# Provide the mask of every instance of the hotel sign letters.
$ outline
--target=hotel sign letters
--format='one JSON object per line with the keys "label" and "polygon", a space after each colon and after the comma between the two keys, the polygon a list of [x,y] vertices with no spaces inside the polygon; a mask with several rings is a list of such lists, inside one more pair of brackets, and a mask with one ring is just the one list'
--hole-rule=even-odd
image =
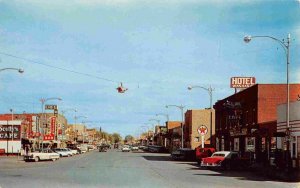
{"label": "hotel sign letters", "polygon": [[230,87],[233,88],[247,88],[252,86],[255,85],[256,80],[255,77],[233,77],[232,76],[231,81]]}
{"label": "hotel sign letters", "polygon": [[0,140],[20,140],[20,125],[0,125]]}

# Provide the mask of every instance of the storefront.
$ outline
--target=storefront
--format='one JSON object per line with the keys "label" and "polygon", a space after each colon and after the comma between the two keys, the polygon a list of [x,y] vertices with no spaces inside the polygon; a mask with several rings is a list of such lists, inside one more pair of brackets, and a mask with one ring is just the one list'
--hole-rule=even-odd
{"label": "storefront", "polygon": [[[242,157],[246,157],[257,162],[264,163],[268,163],[272,152],[276,147],[276,139],[273,135],[276,133],[277,115],[276,109],[278,105],[284,103],[286,100],[286,84],[257,84],[244,90],[243,90],[217,102],[214,106],[216,117],[216,150],[222,150],[235,151],[239,152]],[[300,88],[300,84],[291,84],[290,87],[291,101],[295,101],[297,98],[297,93]]]}
{"label": "storefront", "polygon": [[287,128],[286,121],[286,104],[282,104],[277,107],[277,113],[278,117],[277,126],[277,133],[281,133],[283,134],[278,134],[277,141],[277,148],[280,150],[287,151],[287,141],[288,137],[286,133],[289,129],[290,135],[290,139],[289,149],[290,155],[292,159],[293,167],[295,167],[299,168],[300,160],[300,102],[298,101],[297,101],[295,102],[290,103],[290,119],[289,124],[290,128],[288,129]]}

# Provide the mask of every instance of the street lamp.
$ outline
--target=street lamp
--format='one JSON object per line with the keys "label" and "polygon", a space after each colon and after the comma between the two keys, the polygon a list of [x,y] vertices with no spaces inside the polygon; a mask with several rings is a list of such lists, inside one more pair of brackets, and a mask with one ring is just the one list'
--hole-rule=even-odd
{"label": "street lamp", "polygon": [[168,123],[169,119],[169,115],[168,114],[158,113],[160,114],[156,114],[156,116],[165,116],[167,120]]}
{"label": "street lamp", "polygon": [[197,86],[197,85],[195,86],[190,86],[189,85],[188,90],[192,90],[194,88],[198,88],[206,90],[209,94],[210,100],[210,145],[212,145],[212,93],[214,89],[211,87],[211,84],[208,88],[201,86]]}
{"label": "street lamp", "polygon": [[6,70],[16,70],[20,73],[24,73],[24,70],[20,68],[19,69],[15,68],[2,68],[1,70],[0,68],[0,72]]}
{"label": "street lamp", "polygon": [[[74,126],[74,130],[76,135],[75,135],[74,134],[74,140],[77,144],[77,133],[76,130],[77,132],[76,127],[76,123],[77,119],[82,118],[87,118],[87,116],[79,116],[75,115],[74,118],[75,122]],[[75,137],[75,136],[76,136],[76,140]]]}
{"label": "street lamp", "polygon": [[177,106],[179,105],[166,105],[165,107],[167,108],[172,107],[176,107],[180,109],[181,110],[182,122],[181,129],[182,135],[181,144],[181,148],[185,147],[184,146],[184,142],[183,140],[184,138],[184,134],[183,136],[184,132],[183,131],[184,117],[183,111],[184,107],[183,105]]}
{"label": "street lamp", "polygon": [[[74,111],[76,114],[77,110],[78,109],[73,108],[69,108],[61,111],[63,116],[64,116],[65,113],[69,111]],[[65,127],[64,128],[65,130]],[[64,131],[63,130],[63,132],[64,132]],[[68,138],[69,140],[69,137]]]}
{"label": "street lamp", "polygon": [[[244,42],[248,43],[254,38],[268,38],[273,40],[279,43],[280,45],[284,50],[286,57],[286,80],[287,84],[286,89],[287,94],[286,99],[287,103],[286,108],[286,122],[287,126],[286,129],[287,147],[287,153],[289,154],[288,157],[290,156],[290,126],[289,122],[290,116],[289,112],[290,110],[290,101],[289,81],[289,75],[290,53],[290,34],[288,34],[286,42],[285,40],[281,40],[271,36],[245,36],[244,38]],[[289,166],[289,161],[288,163],[288,168]]]}
{"label": "street lamp", "polygon": [[[53,100],[57,100],[61,101],[62,99],[58,97],[54,97],[52,98],[48,98],[44,99],[46,98],[42,98],[40,99],[42,110],[42,114],[43,120],[42,122],[42,117],[40,121],[42,126],[42,134],[44,137],[44,123],[43,125],[45,118],[44,109],[44,105],[46,101]],[[43,142],[44,138],[42,138],[42,150],[43,148]],[[39,147],[40,149],[40,144]]]}

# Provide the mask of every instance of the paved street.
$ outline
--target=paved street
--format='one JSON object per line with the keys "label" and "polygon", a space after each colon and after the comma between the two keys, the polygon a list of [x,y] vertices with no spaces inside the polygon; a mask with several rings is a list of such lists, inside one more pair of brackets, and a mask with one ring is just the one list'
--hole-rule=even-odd
{"label": "paved street", "polygon": [[273,181],[268,181],[262,178],[246,172],[217,172],[199,169],[195,163],[187,162],[171,161],[168,154],[159,154],[136,152],[138,153],[124,153],[117,150],[112,150],[105,153],[96,151],[68,158],[63,158],[55,162],[25,162],[14,157],[0,157],[0,184],[1,188],[30,187],[80,187],[247,187],[251,188],[266,187],[278,188],[287,187],[300,187],[300,183],[289,183]]}

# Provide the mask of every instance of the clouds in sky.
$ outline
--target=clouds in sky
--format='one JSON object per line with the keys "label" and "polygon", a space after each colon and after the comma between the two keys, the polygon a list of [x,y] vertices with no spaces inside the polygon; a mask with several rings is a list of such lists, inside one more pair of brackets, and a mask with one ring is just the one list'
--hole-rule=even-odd
{"label": "clouds in sky", "polygon": [[[0,54],[1,61],[0,66],[24,67],[25,73],[21,76],[10,73],[4,73],[0,75],[1,87],[0,100],[3,104],[0,112],[5,113],[12,107],[22,113],[27,107],[29,111],[40,111],[38,98],[58,96],[64,98],[60,104],[61,108],[76,108],[83,114],[88,116],[91,121],[103,122],[102,127],[108,131],[120,131],[124,134],[133,133],[157,113],[170,113],[170,118],[180,120],[180,113],[175,109],[165,109],[165,104],[184,104],[188,109],[197,108],[204,108],[208,106],[208,94],[203,90],[187,91],[187,86],[192,84],[207,86],[211,85],[215,88],[214,101],[221,99],[233,93],[229,86],[229,79],[233,76],[256,76],[258,83],[284,83],[284,54],[276,43],[266,40],[256,40],[247,45],[243,41],[244,35],[270,35],[284,39],[289,32],[293,37],[291,52],[291,80],[300,82],[299,47],[300,30],[298,1],[224,1],[220,0],[206,1],[187,0],[157,1],[110,0],[40,1],[35,0],[21,1],[12,1],[0,0],[0,51],[16,55],[49,65],[106,78],[116,82],[109,82],[93,77],[89,77],[11,58]],[[120,81],[129,88],[128,93],[121,95],[115,91]],[[9,97],[14,97],[19,100],[8,100]],[[73,119],[71,115],[67,115],[70,121]]]}

